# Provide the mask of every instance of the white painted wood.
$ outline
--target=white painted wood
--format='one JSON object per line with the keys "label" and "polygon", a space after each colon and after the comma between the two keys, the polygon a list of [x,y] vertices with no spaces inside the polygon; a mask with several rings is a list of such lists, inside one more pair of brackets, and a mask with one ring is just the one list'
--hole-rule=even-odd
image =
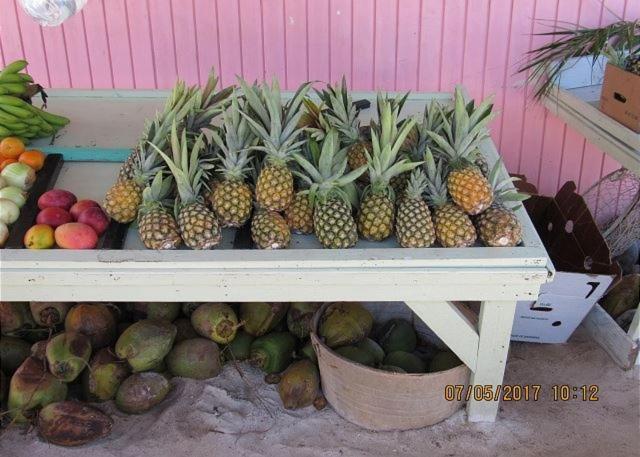
{"label": "white painted wood", "polygon": [[445,301],[431,301],[427,302],[407,302],[407,304],[416,314],[431,330],[435,332],[438,336],[472,371],[476,370],[479,337],[474,324],[458,308],[455,304]]}
{"label": "white painted wood", "polygon": [[599,147],[625,167],[636,174],[640,174],[640,134],[635,132],[606,115],[599,110],[597,100],[599,100],[600,86],[595,86],[591,88],[582,88],[573,90],[555,89],[544,99],[545,106],[554,114],[558,116],[582,134],[591,143]]}
{"label": "white painted wood", "polygon": [[[478,324],[479,340],[476,370],[471,374],[470,386],[491,386],[494,390],[502,385],[508,352],[512,325],[516,306],[516,301],[505,300],[507,301],[482,301]],[[500,401],[474,399],[472,395],[467,405],[468,420],[472,422],[491,422],[495,421]]]}
{"label": "white painted wood", "polygon": [[635,363],[639,353],[638,342],[632,339],[599,304],[596,304],[583,322],[584,327],[591,336],[612,358],[620,367],[626,370],[632,368]]}

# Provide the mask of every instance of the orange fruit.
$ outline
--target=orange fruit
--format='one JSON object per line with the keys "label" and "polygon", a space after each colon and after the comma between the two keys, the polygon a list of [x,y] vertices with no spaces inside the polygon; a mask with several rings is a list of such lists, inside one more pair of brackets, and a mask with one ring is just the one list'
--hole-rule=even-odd
{"label": "orange fruit", "polygon": [[31,249],[48,249],[53,247],[55,243],[54,230],[51,226],[43,224],[38,224],[33,226],[26,232],[23,240],[26,248]]}
{"label": "orange fruit", "polygon": [[0,171],[4,169],[5,167],[11,163],[13,163],[17,162],[17,160],[13,158],[8,158],[0,161]]}
{"label": "orange fruit", "polygon": [[5,159],[17,159],[25,150],[25,146],[22,140],[16,137],[5,137],[0,143],[0,156]]}
{"label": "orange fruit", "polygon": [[36,171],[40,171],[43,167],[45,158],[46,157],[44,153],[38,150],[29,150],[24,152],[19,156],[18,160],[19,162],[27,165]]}

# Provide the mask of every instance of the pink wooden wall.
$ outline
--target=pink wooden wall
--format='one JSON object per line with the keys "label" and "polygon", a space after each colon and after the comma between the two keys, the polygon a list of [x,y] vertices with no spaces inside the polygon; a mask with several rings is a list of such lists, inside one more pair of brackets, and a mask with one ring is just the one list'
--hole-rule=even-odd
{"label": "pink wooden wall", "polygon": [[513,75],[525,52],[545,41],[530,34],[548,29],[534,18],[592,25],[613,22],[616,17],[635,18],[640,17],[640,0],[569,0],[90,0],[84,11],[58,28],[41,28],[24,15],[14,0],[0,0],[0,64],[24,57],[30,61],[29,72],[45,86],[61,88],[169,88],[179,76],[191,83],[203,82],[211,65],[220,71],[224,85],[233,83],[237,73],[251,79],[275,76],[289,89],[308,79],[333,82],[345,74],[353,89],[376,90],[451,91],[455,83],[463,82],[475,97],[495,93],[497,109],[503,114],[493,124],[493,135],[510,171],[526,174],[544,192],[553,192],[567,179],[575,180],[582,190],[618,166],[566,125],[526,97],[521,85],[522,77]]}

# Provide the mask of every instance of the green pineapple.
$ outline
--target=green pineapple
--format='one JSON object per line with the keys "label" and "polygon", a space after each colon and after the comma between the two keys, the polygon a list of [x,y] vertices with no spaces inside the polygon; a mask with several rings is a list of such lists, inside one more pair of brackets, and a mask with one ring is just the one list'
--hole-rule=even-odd
{"label": "green pineapple", "polygon": [[240,115],[240,103],[234,95],[230,107],[224,114],[223,125],[220,133],[213,131],[212,136],[219,149],[217,156],[220,166],[220,172],[223,179],[212,188],[209,198],[214,211],[223,227],[239,227],[245,224],[251,215],[253,194],[251,188],[245,181],[247,173],[250,171],[252,158],[250,148],[256,145],[256,139],[252,132],[246,119]]}
{"label": "green pineapple", "polygon": [[311,83],[305,83],[297,90],[292,99],[283,105],[279,85],[275,78],[270,86],[265,83],[261,86],[249,86],[244,80],[238,79],[246,99],[246,104],[240,112],[247,120],[255,134],[260,140],[259,145],[253,148],[265,153],[265,158],[257,180],[255,192],[256,200],[260,207],[274,211],[284,211],[293,201],[294,189],[293,176],[288,166],[293,153],[298,152],[304,143],[298,136],[303,130],[297,127],[303,113],[301,106],[305,96],[310,87]]}
{"label": "green pineapple", "polygon": [[303,170],[295,173],[306,183],[308,189],[299,193],[308,200],[313,210],[313,220],[314,232],[319,241],[325,248],[342,249],[354,246],[358,240],[356,223],[353,218],[350,199],[350,194],[354,193],[354,181],[366,170],[365,166],[345,174],[348,161],[346,148],[340,150],[339,136],[337,130],[331,129],[326,135],[320,151],[315,150],[311,161],[299,154],[295,154],[294,158]]}
{"label": "green pineapple", "polygon": [[138,214],[138,229],[139,235],[146,248],[158,250],[174,249],[181,245],[182,241],[177,224],[174,217],[162,202],[166,198],[170,195],[172,187],[172,181],[171,177],[163,178],[163,173],[159,171],[149,186],[144,189],[143,194],[143,201]]}
{"label": "green pineapple", "polygon": [[409,171],[420,165],[420,162],[411,162],[406,158],[398,159],[398,154],[406,137],[415,124],[415,120],[410,119],[403,123],[399,130],[397,121],[399,110],[397,105],[393,110],[391,101],[379,96],[378,101],[380,116],[380,126],[372,130],[372,152],[368,159],[367,166],[371,183],[364,190],[357,222],[360,234],[366,239],[380,241],[390,236],[393,231],[395,207],[395,194],[390,184],[393,177]]}
{"label": "green pineapple", "polygon": [[190,149],[185,129],[179,138],[175,122],[172,127],[171,138],[171,146],[172,158],[168,157],[165,153],[156,148],[158,152],[165,161],[171,172],[176,182],[179,197],[176,201],[176,218],[182,239],[189,248],[201,250],[211,249],[219,244],[221,240],[221,230],[220,225],[214,213],[208,209],[200,195],[200,191],[213,165],[207,161],[202,159],[202,154],[204,150],[204,136],[200,134]]}
{"label": "green pineapple", "polygon": [[428,181],[423,170],[419,169],[415,169],[412,173],[404,196],[399,202],[396,217],[396,236],[399,243],[402,247],[411,248],[419,248],[431,246],[435,240],[435,231],[430,210],[423,196],[428,184]]}

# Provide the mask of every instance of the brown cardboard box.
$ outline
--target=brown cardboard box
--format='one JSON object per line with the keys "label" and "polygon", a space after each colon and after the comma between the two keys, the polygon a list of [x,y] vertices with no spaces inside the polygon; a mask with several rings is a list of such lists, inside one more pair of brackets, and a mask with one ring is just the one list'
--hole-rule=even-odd
{"label": "brown cardboard box", "polygon": [[640,133],[640,76],[624,70],[614,65],[608,64],[606,67],[600,102],[600,110],[612,118],[631,129],[635,132]]}

